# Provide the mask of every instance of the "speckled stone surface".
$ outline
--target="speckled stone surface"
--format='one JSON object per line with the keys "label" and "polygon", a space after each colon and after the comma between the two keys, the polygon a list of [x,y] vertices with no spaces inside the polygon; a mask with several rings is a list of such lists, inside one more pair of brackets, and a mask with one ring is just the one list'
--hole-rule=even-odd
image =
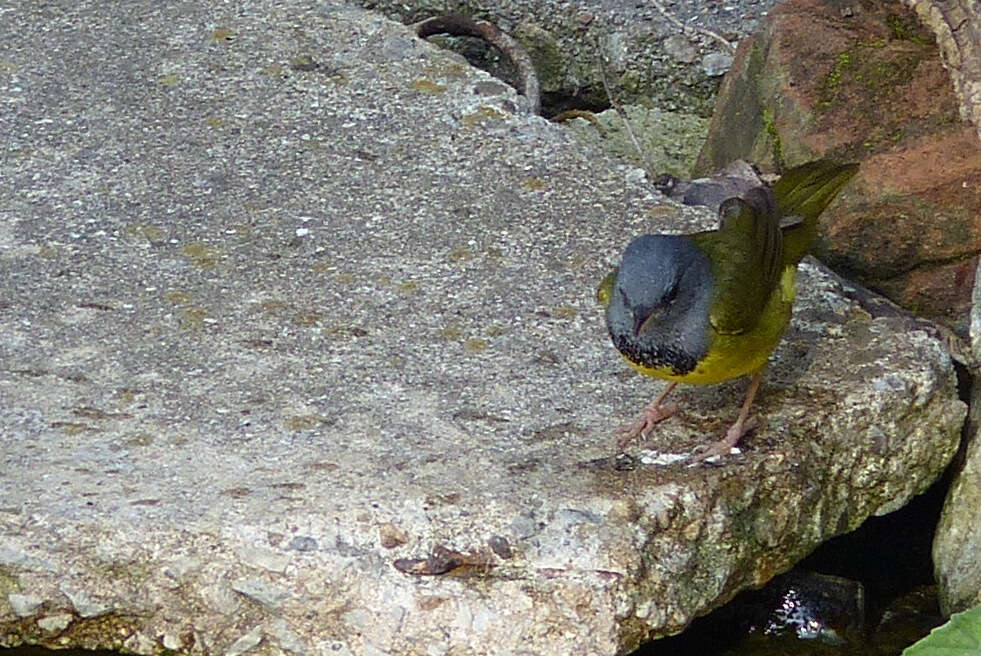
{"label": "speckled stone surface", "polygon": [[[695,616],[788,567],[822,540],[855,527],[869,514],[893,510],[932,481],[954,451],[964,413],[942,345],[913,321],[869,314],[820,268],[802,267],[798,309],[758,399],[761,428],[722,463],[687,467],[679,459],[722,432],[742,402],[743,381],[679,393],[685,411],[617,458],[613,432],[661,387],[631,374],[607,342],[593,287],[631,236],[647,231],[706,228],[713,218],[668,204],[645,184],[641,172],[598,157],[551,123],[523,114],[512,90],[383,18],[331,3],[281,5],[255,1],[208,7],[146,3],[15,4],[0,13],[0,132],[4,135],[0,192],[0,643],[123,649],[142,654],[617,654],[646,638],[679,631]],[[403,571],[442,547],[462,565],[434,575]]]}

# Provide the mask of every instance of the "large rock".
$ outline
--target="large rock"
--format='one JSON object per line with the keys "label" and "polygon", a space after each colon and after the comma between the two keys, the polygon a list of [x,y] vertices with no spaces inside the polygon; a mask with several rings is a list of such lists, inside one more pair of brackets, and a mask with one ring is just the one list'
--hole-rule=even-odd
{"label": "large rock", "polygon": [[[975,418],[971,439],[967,441],[963,461],[948,493],[934,539],[933,554],[941,610],[946,615],[965,610],[981,604],[981,533],[978,524],[978,518],[981,513],[981,443],[977,429],[978,423]],[[981,391],[976,389],[972,399],[972,407],[981,401]]]}
{"label": "large rock", "polygon": [[741,404],[742,382],[682,392],[686,410],[624,457],[614,457],[612,428],[632,416],[658,386],[630,374],[609,344],[592,298],[594,285],[630,237],[642,231],[703,229],[715,219],[662,201],[632,170],[599,159],[541,118],[514,114],[514,92],[385,19],[333,3],[286,4],[256,1],[231,5],[109,4],[19,5],[3,13],[0,129],[8,138],[0,209],[0,642],[160,653],[353,654],[624,653],[645,638],[679,631],[695,616],[783,570],[823,540],[898,507],[933,480],[953,453],[963,416],[949,359],[928,328],[898,314],[875,316],[820,267],[803,266],[798,309],[756,406],[763,423],[738,456],[690,468],[676,460],[721,432]]}
{"label": "large rock", "polygon": [[[981,524],[977,521],[981,513],[981,382],[975,375],[971,388],[970,409],[965,431],[967,437],[962,454],[956,462],[957,470],[946,499],[934,540],[933,555],[941,608],[947,615],[981,604]],[[971,353],[976,363],[981,363],[981,272],[978,273],[974,289],[970,325]]]}
{"label": "large rock", "polygon": [[944,60],[944,64],[950,75],[959,104],[962,118],[972,122],[981,138],[981,13],[975,0],[903,0],[905,4],[915,11],[919,19],[934,35]]}
{"label": "large rock", "polygon": [[[958,470],[948,496],[934,542],[934,557],[942,607],[946,614],[981,603],[981,577],[978,572],[981,561],[981,533],[977,519],[981,511],[981,440],[977,434],[981,424],[981,386],[975,374],[971,392],[971,408],[963,459],[958,461]],[[905,0],[906,4],[915,10],[921,20],[935,35],[957,95],[962,118],[971,120],[981,137],[981,13],[976,2],[969,0]],[[971,351],[977,374],[977,363],[981,361],[981,275],[976,273],[970,323]]]}
{"label": "large rock", "polygon": [[841,4],[830,0],[792,0],[771,13],[759,35],[743,43],[720,93],[719,103],[697,169],[702,172],[716,169],[739,157],[770,167],[793,165],[823,156],[862,161],[862,169],[848,191],[822,219],[822,240],[817,253],[823,261],[916,312],[944,322],[965,335],[975,263],[981,248],[981,146],[974,125],[960,120],[960,105],[929,32],[918,26],[915,14],[894,3],[860,3],[853,14],[842,15]]}

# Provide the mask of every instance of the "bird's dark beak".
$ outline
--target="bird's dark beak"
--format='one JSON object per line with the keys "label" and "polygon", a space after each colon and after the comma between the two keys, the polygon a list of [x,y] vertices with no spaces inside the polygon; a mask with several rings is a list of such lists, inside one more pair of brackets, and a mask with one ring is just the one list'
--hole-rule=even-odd
{"label": "bird's dark beak", "polygon": [[637,337],[643,327],[646,317],[643,313],[639,312],[633,312],[633,333],[634,337]]}
{"label": "bird's dark beak", "polygon": [[638,308],[632,311],[634,336],[637,337],[644,331],[647,326],[657,321],[664,313],[665,306],[659,306],[652,308]]}

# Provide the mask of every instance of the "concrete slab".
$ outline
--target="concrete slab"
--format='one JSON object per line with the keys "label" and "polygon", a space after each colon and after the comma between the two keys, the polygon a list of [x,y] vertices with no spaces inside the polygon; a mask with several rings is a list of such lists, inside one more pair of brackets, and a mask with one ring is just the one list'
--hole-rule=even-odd
{"label": "concrete slab", "polygon": [[0,11],[0,131],[5,136],[0,191],[0,643],[206,654],[622,654],[646,637],[679,631],[696,615],[785,568],[819,542],[897,506],[928,485],[952,454],[964,414],[941,342],[906,318],[871,316],[832,278],[811,265],[802,270],[799,308],[757,405],[764,426],[721,466],[687,467],[673,459],[719,433],[740,406],[742,382],[681,393],[686,411],[624,457],[615,457],[613,431],[659,388],[629,373],[608,343],[592,289],[630,237],[646,231],[704,228],[713,218],[667,203],[644,183],[641,172],[603,160],[539,117],[521,115],[514,91],[380,17],[334,3],[250,2],[207,6],[138,2],[61,6],[20,3]]}

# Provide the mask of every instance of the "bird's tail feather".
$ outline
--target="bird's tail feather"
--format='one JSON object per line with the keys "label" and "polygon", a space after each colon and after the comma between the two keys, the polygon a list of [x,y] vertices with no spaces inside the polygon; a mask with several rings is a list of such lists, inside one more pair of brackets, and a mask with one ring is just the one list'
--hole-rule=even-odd
{"label": "bird's tail feather", "polygon": [[817,218],[833,200],[844,186],[855,174],[860,166],[855,163],[844,164],[825,159],[804,164],[787,171],[773,187],[781,216],[800,216],[804,220],[783,230],[784,264],[792,264],[798,262],[808,253],[817,237]]}

